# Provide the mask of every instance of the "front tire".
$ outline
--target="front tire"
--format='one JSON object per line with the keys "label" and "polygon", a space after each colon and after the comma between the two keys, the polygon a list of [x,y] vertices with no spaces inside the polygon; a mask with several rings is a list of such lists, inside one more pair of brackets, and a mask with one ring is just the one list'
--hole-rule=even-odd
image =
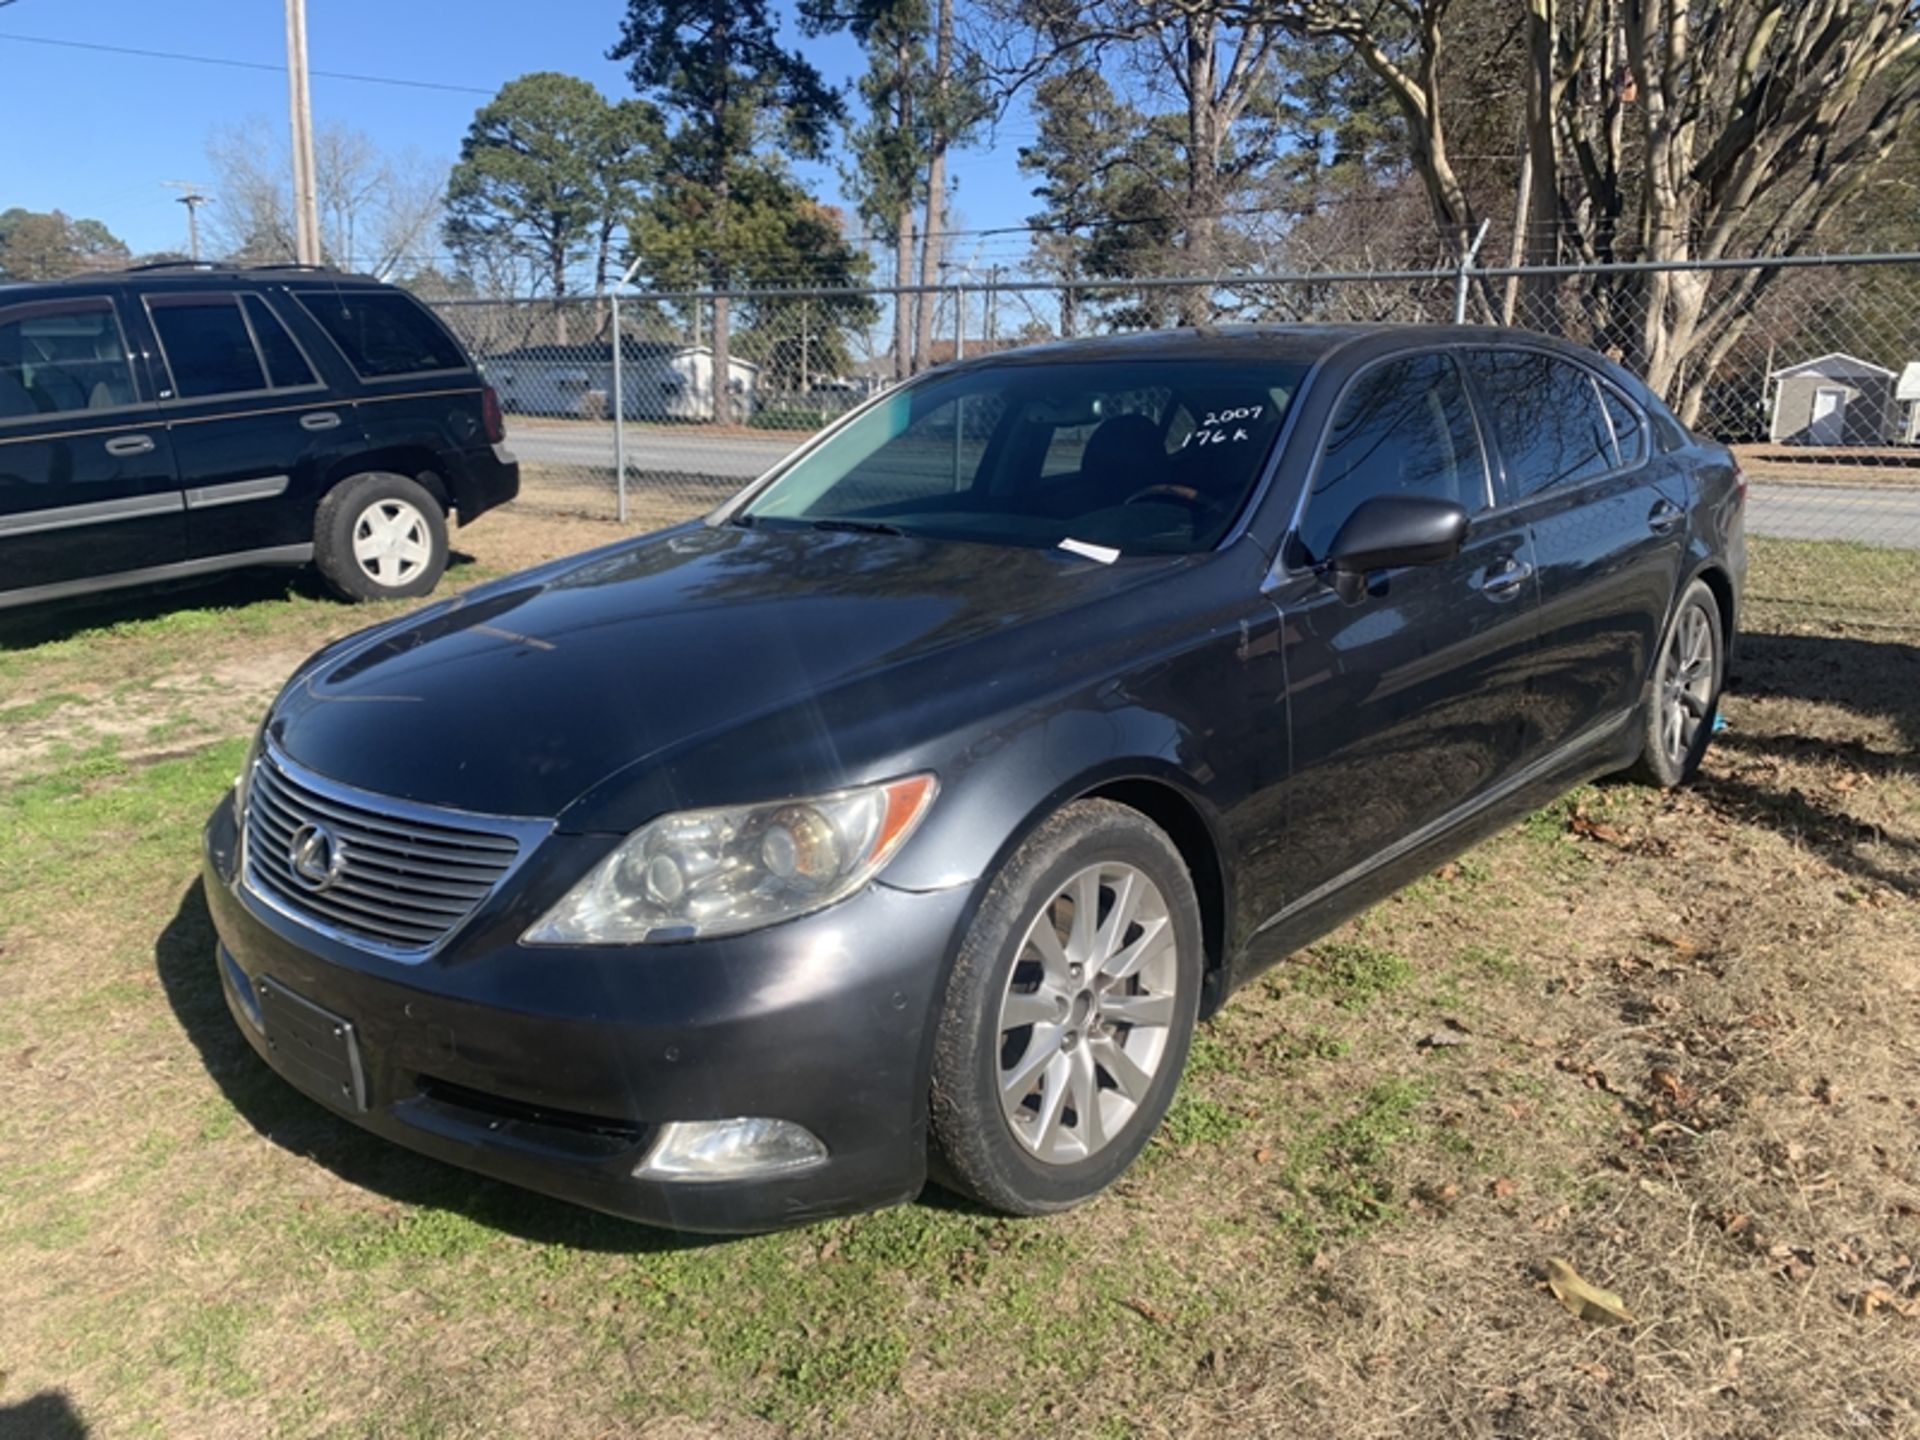
{"label": "front tire", "polygon": [[934,1173],[950,1187],[1004,1214],[1033,1215],[1065,1210],[1097,1195],[1127,1169],[1157,1129],[1169,1106],[1192,1040],[1204,967],[1202,927],[1193,885],[1181,856],[1168,836],[1139,812],[1107,800],[1071,803],[1044,822],[994,877],[951,974],[935,1041],[930,1112]]}
{"label": "front tire", "polygon": [[1689,782],[1695,777],[1711,740],[1724,680],[1725,660],[1724,630],[1719,604],[1710,586],[1696,579],[1684,590],[1664,637],[1643,709],[1642,755],[1627,773],[1632,780],[1668,790]]}
{"label": "front tire", "polygon": [[431,495],[416,481],[394,474],[367,474],[348,479],[326,494],[317,510],[315,533],[315,563],[326,582],[341,598],[355,601],[426,596],[437,586],[448,560],[448,540],[445,516]]}

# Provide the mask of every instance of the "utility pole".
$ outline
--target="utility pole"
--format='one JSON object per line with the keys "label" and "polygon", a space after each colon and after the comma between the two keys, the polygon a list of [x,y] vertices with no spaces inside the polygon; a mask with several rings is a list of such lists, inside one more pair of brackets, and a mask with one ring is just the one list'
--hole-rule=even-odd
{"label": "utility pole", "polygon": [[322,259],[318,219],[308,68],[305,0],[285,0],[286,16],[296,241],[296,259],[303,265],[319,265]]}
{"label": "utility pole", "polygon": [[191,260],[198,262],[200,257],[197,222],[197,211],[200,206],[211,202],[211,198],[201,193],[198,186],[191,182],[169,181],[163,183],[169,188],[174,188],[183,192],[177,200],[188,208],[189,252]]}

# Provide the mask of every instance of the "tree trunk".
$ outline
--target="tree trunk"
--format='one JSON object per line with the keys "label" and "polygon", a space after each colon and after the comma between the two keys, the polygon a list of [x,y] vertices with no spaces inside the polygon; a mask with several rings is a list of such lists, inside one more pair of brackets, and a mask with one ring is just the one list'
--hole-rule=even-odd
{"label": "tree trunk", "polygon": [[949,87],[953,33],[953,0],[938,0],[933,79],[933,112],[929,135],[929,162],[920,282],[927,289],[919,296],[915,369],[930,364],[936,309],[944,225],[946,154],[949,140],[950,106]]}
{"label": "tree trunk", "polygon": [[896,218],[895,269],[897,287],[894,309],[893,376],[896,382],[910,377],[913,372],[913,298],[905,288],[912,283],[914,255],[914,215],[911,202],[901,205]]}
{"label": "tree trunk", "polygon": [[[1549,266],[1558,261],[1559,187],[1555,129],[1561,89],[1555,63],[1557,0],[1529,0],[1526,27],[1529,66],[1526,91],[1527,169],[1530,181],[1524,216],[1525,235],[1523,253],[1529,266]],[[1553,303],[1555,281],[1550,276],[1528,277],[1525,321],[1537,328],[1558,330]]]}
{"label": "tree trunk", "polygon": [[[1184,85],[1187,101],[1187,173],[1185,270],[1192,274],[1212,274],[1218,265],[1217,246],[1221,200],[1218,167],[1221,140],[1215,102],[1214,24],[1204,16],[1193,15],[1186,20]],[[1212,319],[1211,297],[1205,286],[1182,287],[1178,304],[1183,325],[1207,325]]]}
{"label": "tree trunk", "polygon": [[568,317],[564,302],[567,294],[564,253],[557,250],[552,258],[552,276],[555,325],[555,344],[564,345],[569,343]]}

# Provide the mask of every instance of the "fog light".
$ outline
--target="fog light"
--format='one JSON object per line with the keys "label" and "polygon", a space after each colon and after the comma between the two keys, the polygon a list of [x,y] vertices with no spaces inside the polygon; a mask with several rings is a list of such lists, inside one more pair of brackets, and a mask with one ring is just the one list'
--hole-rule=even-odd
{"label": "fog light", "polygon": [[681,1181],[715,1181],[790,1173],[822,1163],[827,1157],[825,1144],[804,1128],[791,1122],[768,1118],[736,1118],[721,1120],[672,1122],[663,1126],[657,1140],[634,1172],[640,1178]]}

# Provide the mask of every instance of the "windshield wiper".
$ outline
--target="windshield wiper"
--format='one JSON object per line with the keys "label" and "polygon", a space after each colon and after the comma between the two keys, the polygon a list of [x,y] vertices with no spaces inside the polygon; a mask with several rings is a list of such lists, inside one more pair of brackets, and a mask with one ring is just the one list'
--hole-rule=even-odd
{"label": "windshield wiper", "polygon": [[863,533],[902,537],[906,532],[894,525],[883,521],[849,518],[822,518],[806,521],[810,528],[825,531]]}

